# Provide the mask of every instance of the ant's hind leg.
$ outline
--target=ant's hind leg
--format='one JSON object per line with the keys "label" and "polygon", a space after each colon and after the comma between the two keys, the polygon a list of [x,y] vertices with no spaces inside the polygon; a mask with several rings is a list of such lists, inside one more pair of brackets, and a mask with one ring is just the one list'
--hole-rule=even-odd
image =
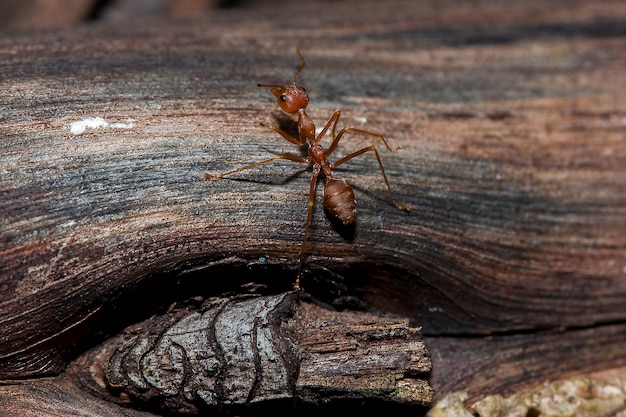
{"label": "ant's hind leg", "polygon": [[394,199],[392,190],[388,179],[385,172],[378,150],[374,146],[370,146],[357,151],[342,158],[335,162],[331,167],[333,169],[352,159],[369,151],[373,151],[374,152],[378,162],[384,181],[387,187],[391,205],[398,209],[409,212],[410,210],[410,204],[405,204],[401,205],[397,203]]}
{"label": "ant's hind leg", "polygon": [[307,208],[307,215],[304,234],[301,248],[300,252],[300,256],[298,266],[298,270],[294,287],[297,290],[301,289],[300,284],[300,280],[303,270],[304,260],[306,252],[306,246],[311,222],[315,199],[315,194],[316,186],[318,178],[320,171],[319,165],[314,165],[313,172],[310,185],[310,190],[308,203]]}

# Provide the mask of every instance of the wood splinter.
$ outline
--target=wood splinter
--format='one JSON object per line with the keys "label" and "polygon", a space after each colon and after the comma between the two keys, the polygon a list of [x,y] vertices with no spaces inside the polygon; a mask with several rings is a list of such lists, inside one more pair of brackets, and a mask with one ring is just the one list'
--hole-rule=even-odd
{"label": "wood splinter", "polygon": [[222,298],[209,301],[199,310],[180,309],[129,327],[119,336],[112,339],[77,360],[70,373],[75,372],[83,385],[116,402],[152,404],[163,410],[196,414],[206,407],[254,404],[280,399],[294,399],[306,402],[345,398],[380,399],[391,402],[428,405],[432,397],[432,389],[425,378],[431,367],[430,355],[417,329],[409,327],[408,320],[383,317],[367,313],[339,312],[325,308],[306,300],[301,292],[289,292],[271,296]]}

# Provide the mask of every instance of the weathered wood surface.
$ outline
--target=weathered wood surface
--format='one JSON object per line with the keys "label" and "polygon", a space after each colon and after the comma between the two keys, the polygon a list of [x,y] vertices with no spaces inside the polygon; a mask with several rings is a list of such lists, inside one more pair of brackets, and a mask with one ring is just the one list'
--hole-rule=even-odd
{"label": "weathered wood surface", "polygon": [[[310,115],[321,125],[337,106],[343,109],[341,124],[385,133],[392,145],[403,145],[402,152],[381,154],[398,201],[414,208],[408,215],[391,208],[375,159],[367,156],[352,161],[336,173],[355,187],[358,204],[357,224],[352,237],[336,233],[318,206],[314,216],[303,284],[305,289],[330,302],[354,305],[354,301],[410,318],[432,337],[434,376],[444,391],[470,386],[476,395],[488,388],[506,387],[509,376],[464,372],[466,336],[483,348],[472,351],[485,362],[512,339],[527,347],[543,340],[545,351],[563,351],[563,366],[554,371],[550,356],[527,352],[519,360],[536,370],[532,378],[547,378],[567,372],[612,367],[625,362],[626,281],[626,10],[622,2],[581,3],[499,5],[487,3],[440,8],[403,2],[361,5],[358,17],[348,2],[317,10],[315,3],[275,9],[264,3],[240,13],[226,12],[195,22],[83,27],[67,31],[15,34],[0,39],[1,102],[0,377],[7,379],[59,374],[80,351],[170,303],[192,295],[235,291],[247,281],[278,291],[289,289],[294,279],[306,210],[308,179],[303,166],[286,162],[239,174],[236,180],[205,181],[203,172],[219,172],[296,149],[259,122],[277,124],[278,109],[267,90],[256,88],[256,82],[290,83],[299,62],[294,49],[299,44],[308,61],[299,81],[311,94]],[[335,152],[336,158],[376,141],[352,135]],[[570,351],[581,335],[569,328],[585,328],[587,360],[581,365]],[[80,132],[73,123],[100,116],[110,125]],[[542,340],[534,332],[546,329],[555,335]]]}

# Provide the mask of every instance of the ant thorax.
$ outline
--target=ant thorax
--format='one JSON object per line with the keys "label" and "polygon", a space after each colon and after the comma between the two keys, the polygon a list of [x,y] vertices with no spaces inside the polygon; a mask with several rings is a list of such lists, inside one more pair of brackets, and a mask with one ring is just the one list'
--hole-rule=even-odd
{"label": "ant thorax", "polygon": [[316,130],[315,126],[313,122],[302,108],[298,113],[299,114],[298,125],[298,130],[301,141],[306,141],[310,144],[316,142]]}

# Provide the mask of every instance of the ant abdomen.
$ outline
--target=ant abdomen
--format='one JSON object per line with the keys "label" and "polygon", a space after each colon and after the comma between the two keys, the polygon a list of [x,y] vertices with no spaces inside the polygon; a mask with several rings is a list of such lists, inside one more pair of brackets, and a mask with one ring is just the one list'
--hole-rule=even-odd
{"label": "ant abdomen", "polygon": [[325,207],[330,214],[345,224],[349,224],[353,223],[356,215],[356,202],[353,190],[344,180],[339,180],[331,179],[326,182],[324,189],[324,203]]}

